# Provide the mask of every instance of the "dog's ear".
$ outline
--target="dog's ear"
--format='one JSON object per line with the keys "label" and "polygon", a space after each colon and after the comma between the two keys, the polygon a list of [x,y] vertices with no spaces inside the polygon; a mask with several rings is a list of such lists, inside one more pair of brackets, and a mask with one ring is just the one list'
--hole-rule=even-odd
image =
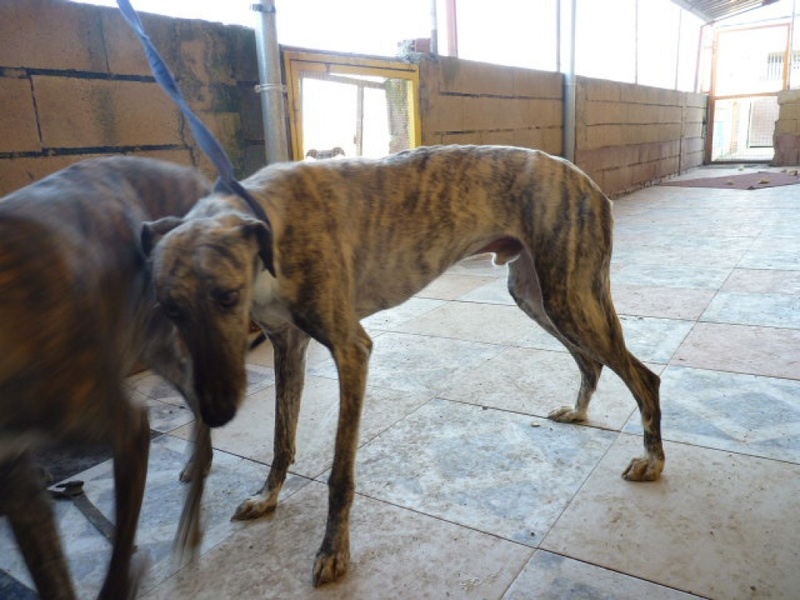
{"label": "dog's ear", "polygon": [[259,251],[259,256],[263,263],[265,268],[270,272],[273,277],[276,277],[273,256],[273,247],[272,232],[270,227],[262,221],[248,220],[246,224],[242,225],[242,232],[245,237],[254,237],[258,245]]}
{"label": "dog's ear", "polygon": [[145,256],[149,257],[153,249],[160,239],[167,233],[178,226],[183,223],[183,219],[172,216],[168,216],[155,221],[143,223],[140,239],[142,248]]}

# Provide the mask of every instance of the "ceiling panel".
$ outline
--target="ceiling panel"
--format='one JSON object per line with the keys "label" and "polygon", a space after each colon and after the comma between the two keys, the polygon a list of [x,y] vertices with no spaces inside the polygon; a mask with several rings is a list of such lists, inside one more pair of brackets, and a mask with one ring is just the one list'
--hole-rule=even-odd
{"label": "ceiling panel", "polygon": [[674,3],[693,13],[707,22],[715,21],[732,16],[750,10],[771,4],[778,0],[673,0]]}

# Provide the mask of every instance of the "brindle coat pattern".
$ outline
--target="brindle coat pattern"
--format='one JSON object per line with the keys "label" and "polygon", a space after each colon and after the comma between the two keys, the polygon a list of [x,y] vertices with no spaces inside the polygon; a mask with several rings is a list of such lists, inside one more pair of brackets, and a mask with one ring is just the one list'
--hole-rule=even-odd
{"label": "brindle coat pattern", "polygon": [[47,494],[31,459],[30,452],[45,443],[111,443],[113,450],[116,500],[116,534],[109,570],[99,597],[120,600],[135,594],[136,576],[129,567],[143,494],[149,446],[149,431],[146,410],[126,399],[122,381],[139,359],[145,361],[191,397],[191,365],[176,345],[175,327],[155,307],[153,285],[140,244],[141,224],[146,220],[185,213],[211,187],[195,170],[151,159],[114,157],[83,161],[0,199],[0,491],[0,514],[7,514],[27,565],[42,599],[70,599],[75,597]]}
{"label": "brindle coat pattern", "polygon": [[233,417],[245,389],[246,323],[250,315],[273,341],[277,382],[274,460],[263,488],[239,506],[234,518],[250,520],[273,510],[295,453],[295,437],[308,340],[313,338],[330,348],[340,380],[340,409],[331,476],[327,528],[312,571],[315,586],[344,574],[349,558],[349,514],[354,495],[354,468],[360,418],[372,342],[358,321],[372,313],[402,303],[460,259],[482,252],[495,252],[496,262],[509,264],[508,290],[523,311],[566,346],[579,367],[582,382],[574,407],[556,409],[549,417],[559,421],[582,421],[604,364],[622,377],[638,403],[644,428],[645,457],[633,459],[622,475],[630,481],[656,480],[665,465],[660,433],[659,379],[626,349],[620,323],[611,300],[609,277],[613,227],[611,202],[587,176],[568,162],[537,151],[510,147],[447,146],[415,149],[378,160],[348,159],[269,166],[243,183],[265,208],[273,227],[276,279],[266,272],[258,257],[266,237],[264,226],[253,219],[239,198],[217,194],[204,199],[184,218],[148,224],[143,234],[145,250],[151,250],[158,297],[176,323],[196,365],[195,385],[205,423],[218,427]]}

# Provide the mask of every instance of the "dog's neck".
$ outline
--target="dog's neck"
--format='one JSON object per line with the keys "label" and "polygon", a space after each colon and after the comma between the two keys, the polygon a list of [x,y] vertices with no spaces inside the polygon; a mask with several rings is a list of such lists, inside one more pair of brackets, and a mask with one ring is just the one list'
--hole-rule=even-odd
{"label": "dog's neck", "polygon": [[237,212],[249,217],[254,217],[252,212],[245,201],[237,196],[232,194],[221,194],[217,193],[206,197],[200,200],[187,215],[186,218],[208,218],[233,212]]}

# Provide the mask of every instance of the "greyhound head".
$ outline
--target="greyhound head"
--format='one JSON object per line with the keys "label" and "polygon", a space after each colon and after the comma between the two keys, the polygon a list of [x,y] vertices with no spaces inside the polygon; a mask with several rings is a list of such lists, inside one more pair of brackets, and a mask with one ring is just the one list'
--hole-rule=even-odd
{"label": "greyhound head", "polygon": [[264,267],[261,257],[271,251],[269,231],[263,222],[235,213],[209,218],[182,219],[171,217],[145,224],[142,233],[142,249],[150,257],[158,304],[175,325],[193,360],[195,391],[203,420],[211,427],[222,426],[233,418],[246,390],[245,360],[249,317],[255,279]]}

